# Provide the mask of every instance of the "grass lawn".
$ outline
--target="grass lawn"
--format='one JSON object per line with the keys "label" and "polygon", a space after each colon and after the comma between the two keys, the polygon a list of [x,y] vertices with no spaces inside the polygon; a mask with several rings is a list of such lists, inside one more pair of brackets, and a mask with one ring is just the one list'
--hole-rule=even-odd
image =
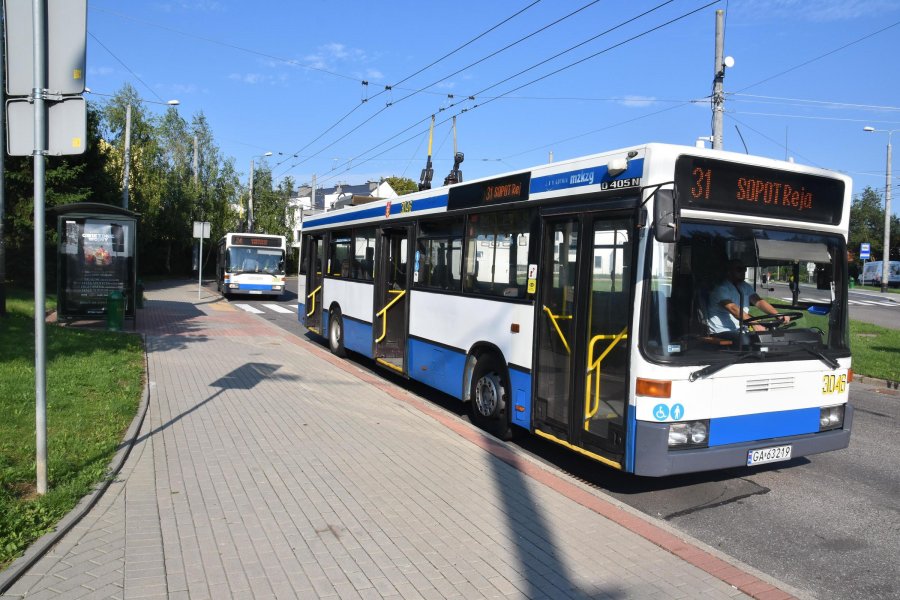
{"label": "grass lawn", "polygon": [[900,330],[890,329],[857,321],[851,321],[850,328],[853,372],[858,374],[895,381],[900,381]]}
{"label": "grass lawn", "polygon": [[[69,329],[52,325],[47,325],[46,399],[47,403],[48,493],[43,496],[36,495],[35,402],[33,295],[8,288],[7,318],[0,318],[0,444],[0,569],[6,566],[40,536],[47,532],[102,480],[127,428],[134,418],[143,391],[144,369],[142,340],[139,335],[101,331]],[[48,306],[55,306],[55,299],[48,297]]]}

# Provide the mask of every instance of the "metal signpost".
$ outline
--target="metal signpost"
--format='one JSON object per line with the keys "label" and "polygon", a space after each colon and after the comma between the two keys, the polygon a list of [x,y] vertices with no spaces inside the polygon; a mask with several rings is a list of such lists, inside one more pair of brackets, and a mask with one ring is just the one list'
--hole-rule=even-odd
{"label": "metal signpost", "polygon": [[201,299],[202,278],[203,258],[202,254],[203,238],[210,238],[210,223],[203,221],[204,222],[194,221],[193,224],[193,238],[199,238],[198,269],[198,299]]}
{"label": "metal signpost", "polygon": [[865,285],[865,266],[866,260],[870,259],[870,243],[861,243],[859,255],[861,260],[863,260],[863,268],[862,272],[863,276],[861,283],[863,285]]}
{"label": "metal signpost", "polygon": [[[18,152],[34,158],[34,236],[35,334],[36,446],[37,493],[42,495],[47,492],[46,385],[45,268],[45,196],[46,154],[81,154],[85,151],[86,115],[82,94],[85,86],[87,0],[3,0],[6,49],[7,96],[11,96],[3,109],[29,104],[29,110],[9,110],[7,116],[9,155]],[[70,111],[68,106],[61,111],[47,109],[55,102],[81,106],[80,110]],[[77,128],[80,134],[71,135],[71,119],[81,117],[85,126]]]}

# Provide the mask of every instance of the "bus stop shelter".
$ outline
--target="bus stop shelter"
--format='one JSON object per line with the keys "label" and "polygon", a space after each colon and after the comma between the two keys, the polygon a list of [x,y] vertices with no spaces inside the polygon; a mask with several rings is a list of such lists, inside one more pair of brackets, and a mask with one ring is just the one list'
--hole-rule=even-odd
{"label": "bus stop shelter", "polygon": [[57,258],[57,319],[63,321],[107,319],[112,324],[114,319],[129,319],[136,325],[136,307],[138,303],[136,242],[139,214],[116,206],[96,203],[78,203],[55,207],[50,211],[57,216],[58,245]]}

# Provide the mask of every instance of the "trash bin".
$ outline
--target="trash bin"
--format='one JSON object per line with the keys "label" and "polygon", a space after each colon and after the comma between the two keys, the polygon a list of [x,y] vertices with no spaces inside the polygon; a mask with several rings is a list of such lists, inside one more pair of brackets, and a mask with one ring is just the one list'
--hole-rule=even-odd
{"label": "trash bin", "polygon": [[106,310],[107,322],[107,329],[110,331],[120,331],[122,328],[124,313],[124,294],[120,291],[113,291],[108,294]]}
{"label": "trash bin", "polygon": [[849,288],[853,289],[854,287],[855,289],[855,282],[854,278],[851,277],[849,280]]}
{"label": "trash bin", "polygon": [[144,286],[142,280],[138,279],[136,283],[135,300],[135,308],[143,308],[144,297],[143,299]]}

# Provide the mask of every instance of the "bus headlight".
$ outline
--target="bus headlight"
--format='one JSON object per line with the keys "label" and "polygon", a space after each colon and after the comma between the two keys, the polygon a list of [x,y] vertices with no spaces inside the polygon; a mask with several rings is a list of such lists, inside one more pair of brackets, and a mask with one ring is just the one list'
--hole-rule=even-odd
{"label": "bus headlight", "polygon": [[669,423],[668,444],[669,448],[677,449],[682,448],[689,448],[706,447],[708,444],[709,424],[708,420],[702,420],[698,421]]}
{"label": "bus headlight", "polygon": [[237,283],[229,283],[228,286],[231,289],[237,289],[239,288],[239,284]]}
{"label": "bus headlight", "polygon": [[272,289],[276,291],[280,291],[282,288],[282,286],[280,285],[274,285],[273,284]]}
{"label": "bus headlight", "polygon": [[820,407],[820,419],[819,432],[842,428],[844,419],[844,405],[824,407]]}

